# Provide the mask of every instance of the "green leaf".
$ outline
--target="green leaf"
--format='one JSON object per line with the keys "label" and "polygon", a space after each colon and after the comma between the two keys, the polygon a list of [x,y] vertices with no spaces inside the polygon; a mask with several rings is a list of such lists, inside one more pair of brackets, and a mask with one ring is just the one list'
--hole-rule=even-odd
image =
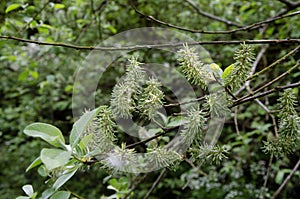
{"label": "green leaf", "polygon": [[20,6],[21,8],[21,4],[12,4],[6,8],[5,13],[8,13],[19,8]]}
{"label": "green leaf", "polygon": [[41,156],[40,156],[42,161],[48,170],[51,170],[55,168],[60,167],[66,164],[69,160],[71,156],[71,152],[70,151],[66,151],[59,149],[51,149],[44,148],[41,152]]}
{"label": "green leaf", "polygon": [[169,120],[171,120],[167,125],[167,127],[175,127],[180,126],[188,122],[184,117],[180,116],[175,116],[177,117],[173,117]]}
{"label": "green leaf", "polygon": [[32,185],[27,184],[29,185],[25,185],[22,187],[23,191],[27,194],[26,195],[30,197],[34,195],[34,193]]}
{"label": "green leaf", "polygon": [[292,171],[289,169],[283,169],[281,170],[277,173],[277,174],[275,178],[275,182],[278,184],[281,184],[283,180],[284,176],[286,173],[290,173]]}
{"label": "green leaf", "polygon": [[70,138],[70,143],[73,148],[79,141],[86,128],[87,128],[92,119],[97,115],[100,109],[101,108],[97,108],[97,109],[92,110],[94,111],[87,112],[83,115],[75,122],[71,131]]}
{"label": "green leaf", "polygon": [[110,25],[109,27],[108,25],[108,29],[114,34],[118,33],[117,32],[116,28],[114,28],[114,27]]}
{"label": "green leaf", "polygon": [[88,144],[92,139],[94,135],[95,134],[89,134],[87,135],[82,139],[78,145],[80,148],[82,152],[84,152],[88,145]]}
{"label": "green leaf", "polygon": [[47,199],[55,193],[55,189],[51,188],[47,189],[42,193],[42,195],[40,199]]}
{"label": "green leaf", "polygon": [[32,199],[30,197],[26,196],[19,196],[15,199]]}
{"label": "green leaf", "polygon": [[230,76],[230,74],[233,70],[234,68],[234,64],[232,64],[228,66],[224,71],[222,75],[222,77],[223,79],[227,77],[229,74]]}
{"label": "green leaf", "polygon": [[41,164],[42,162],[40,157],[37,158],[27,167],[26,172],[27,172],[33,168]]}
{"label": "green leaf", "polygon": [[277,173],[275,180],[275,181],[277,184],[281,184],[284,176],[284,172],[285,171],[281,170]]}
{"label": "green leaf", "polygon": [[54,5],[54,9],[62,9],[66,6],[63,4],[58,4],[58,3]]}
{"label": "green leaf", "polygon": [[70,192],[64,191],[59,191],[57,192],[53,195],[52,195],[50,199],[68,199],[70,196]]}
{"label": "green leaf", "polygon": [[30,125],[29,125],[24,129],[24,133],[29,136],[36,137],[38,137],[44,140],[55,147],[64,146],[65,142],[64,138],[60,130],[56,127],[49,124],[41,123],[34,123]]}
{"label": "green leaf", "polygon": [[39,175],[43,177],[47,177],[49,175],[49,171],[46,169],[45,165],[41,165],[38,169],[39,170],[37,170]]}
{"label": "green leaf", "polygon": [[53,187],[56,191],[58,189],[63,185],[75,174],[78,169],[78,167],[75,167],[74,169],[67,173],[62,175],[57,179],[53,185]]}

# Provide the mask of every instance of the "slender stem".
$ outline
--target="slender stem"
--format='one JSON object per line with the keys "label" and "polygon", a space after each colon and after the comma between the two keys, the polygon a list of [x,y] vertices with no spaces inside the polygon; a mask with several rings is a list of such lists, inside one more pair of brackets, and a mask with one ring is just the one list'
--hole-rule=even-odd
{"label": "slender stem", "polygon": [[162,178],[166,171],[166,168],[164,168],[161,172],[157,179],[156,180],[152,185],[152,186],[143,199],[147,199],[153,191],[158,184]]}
{"label": "slender stem", "polygon": [[204,45],[221,45],[238,44],[238,45],[243,43],[248,44],[270,44],[274,43],[278,44],[295,43],[299,43],[300,45],[300,39],[273,39],[251,40],[246,40],[214,41],[207,41],[189,42],[167,43],[163,44],[137,45],[120,47],[102,46],[81,46],[64,43],[56,42],[47,42],[27,39],[11,36],[0,35],[0,39],[13,40],[26,43],[32,43],[40,45],[44,45],[61,47],[70,48],[78,50],[88,50],[111,51],[115,51],[134,50],[143,49],[162,48],[166,48],[183,46],[183,44],[188,44],[189,46]]}
{"label": "slender stem", "polygon": [[261,192],[262,199],[266,198],[265,197],[265,192],[269,176],[270,172],[273,159],[273,155],[271,155],[269,161],[267,171],[267,175],[266,173],[265,179],[262,190],[262,194]]}
{"label": "slender stem", "polygon": [[191,29],[187,28],[172,24],[162,21],[151,16],[146,15],[137,9],[136,7],[132,6],[135,11],[135,12],[148,19],[156,23],[172,28],[193,33],[212,34],[229,34],[234,33],[240,31],[246,31],[256,29],[260,27],[265,24],[268,24],[277,20],[289,17],[295,16],[299,14],[300,14],[300,11],[297,11],[289,14],[281,15],[274,17],[270,18],[260,22],[254,23],[250,25],[235,29],[230,30],[214,31],[210,31]]}
{"label": "slender stem", "polygon": [[271,199],[275,199],[280,193],[283,189],[284,187],[287,183],[297,170],[300,164],[300,158],[298,161],[291,172],[285,179],[283,183],[281,185],[276,191],[273,195]]}
{"label": "slender stem", "polygon": [[127,199],[131,194],[134,190],[136,190],[141,183],[145,180],[148,175],[148,173],[147,173],[143,175],[135,184],[130,190],[124,197],[123,199]]}
{"label": "slender stem", "polygon": [[231,108],[244,103],[252,100],[258,98],[268,95],[272,93],[273,93],[283,90],[290,88],[292,88],[300,86],[300,82],[295,83],[284,86],[277,86],[274,88],[253,96],[248,97],[242,100],[235,101],[229,108]]}
{"label": "slender stem", "polygon": [[259,76],[272,68],[276,65],[282,62],[287,58],[298,51],[300,49],[300,45],[298,46],[288,53],[286,54],[282,57],[271,64],[262,70],[256,73],[255,74],[248,77],[247,80],[250,80],[255,78]]}
{"label": "slender stem", "polygon": [[238,101],[244,100],[244,99],[248,98],[248,97],[253,95],[266,88],[278,81],[282,78],[291,73],[292,71],[300,66],[300,62],[299,62],[296,64],[287,71],[283,73],[277,77],[275,78],[271,81],[265,84],[259,88],[255,90],[249,94],[237,100]]}
{"label": "slender stem", "polygon": [[287,0],[277,0],[280,2],[284,4],[289,7],[294,7],[300,4],[300,0],[299,2],[294,2]]}

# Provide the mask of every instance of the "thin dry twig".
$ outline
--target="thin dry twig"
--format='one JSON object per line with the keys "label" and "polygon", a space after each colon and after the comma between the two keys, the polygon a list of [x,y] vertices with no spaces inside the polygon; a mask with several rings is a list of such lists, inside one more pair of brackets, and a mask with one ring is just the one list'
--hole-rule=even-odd
{"label": "thin dry twig", "polygon": [[215,31],[211,31],[201,30],[191,29],[183,27],[169,23],[163,21],[155,18],[155,17],[147,15],[138,10],[136,10],[138,9],[134,6],[131,7],[135,10],[135,12],[148,19],[158,24],[166,26],[172,28],[193,33],[213,34],[229,34],[241,31],[245,31],[257,29],[258,28],[265,24],[268,24],[277,20],[289,17],[295,16],[299,14],[300,14],[300,11],[297,11],[289,14],[281,15],[267,19],[263,21],[254,23],[250,25],[244,26],[243,27],[230,30]]}
{"label": "thin dry twig", "polygon": [[207,41],[189,42],[167,43],[163,44],[143,45],[136,45],[119,47],[109,46],[81,46],[64,43],[58,42],[47,42],[27,39],[11,36],[0,35],[0,39],[13,40],[26,43],[32,43],[40,45],[44,45],[61,47],[70,48],[78,50],[88,50],[111,51],[122,51],[129,50],[127,51],[142,49],[162,48],[179,47],[184,45],[182,44],[186,44],[190,46],[201,45],[221,45],[238,44],[238,45],[243,43],[246,44],[280,44],[293,43],[291,44],[299,43],[300,45],[300,39],[273,39],[251,40],[246,40],[214,41]]}
{"label": "thin dry twig", "polygon": [[147,199],[153,191],[158,184],[162,178],[166,171],[166,168],[164,168],[161,172],[157,179],[156,180],[152,185],[152,186],[145,196],[144,199]]}
{"label": "thin dry twig", "polygon": [[296,2],[294,2],[287,0],[277,0],[280,2],[284,4],[289,7],[296,7],[300,5],[300,1]]}
{"label": "thin dry twig", "polygon": [[284,86],[277,86],[272,89],[266,91],[253,96],[252,96],[245,98],[242,100],[235,101],[229,108],[231,108],[239,105],[244,103],[255,99],[258,98],[268,95],[273,93],[278,92],[282,90],[286,90],[285,89],[298,87],[300,86],[300,82],[295,83]]}
{"label": "thin dry twig", "polygon": [[148,173],[147,173],[143,175],[135,184],[130,190],[124,197],[123,199],[127,199],[131,194],[134,190],[136,190],[141,183],[145,180],[148,175]]}
{"label": "thin dry twig", "polygon": [[248,77],[247,80],[250,80],[255,78],[266,72],[272,68],[276,65],[282,62],[290,56],[294,54],[300,49],[300,45],[299,45],[291,51],[280,58],[268,66],[266,67],[262,70]]}
{"label": "thin dry twig", "polygon": [[275,199],[280,193],[283,189],[284,187],[287,183],[297,170],[300,165],[300,158],[298,161],[289,175],[288,175],[280,186],[273,195],[271,199]]}
{"label": "thin dry twig", "polygon": [[268,87],[278,81],[282,78],[291,73],[291,71],[292,71],[300,66],[300,62],[297,62],[295,65],[288,70],[272,80],[265,84],[259,88],[253,91],[249,94],[243,97],[238,99],[237,102],[240,101],[241,101],[249,97],[250,96],[251,96]]}
{"label": "thin dry twig", "polygon": [[273,159],[273,155],[271,155],[269,161],[267,171],[265,178],[265,180],[263,186],[261,194],[262,198],[263,199],[264,199],[265,195],[265,192],[269,176],[270,172]]}

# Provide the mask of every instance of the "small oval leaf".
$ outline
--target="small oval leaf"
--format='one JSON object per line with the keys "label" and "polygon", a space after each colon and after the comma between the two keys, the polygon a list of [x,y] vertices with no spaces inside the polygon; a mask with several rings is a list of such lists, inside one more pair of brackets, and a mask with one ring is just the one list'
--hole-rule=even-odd
{"label": "small oval leaf", "polygon": [[24,192],[25,192],[27,196],[31,197],[34,193],[32,185],[24,185],[22,188]]}
{"label": "small oval leaf", "polygon": [[229,74],[230,76],[230,74],[233,70],[234,68],[234,64],[232,64],[228,66],[224,71],[222,75],[222,77],[223,79],[227,77]]}
{"label": "small oval leaf", "polygon": [[19,8],[20,6],[21,8],[21,4],[12,4],[6,8],[5,13],[8,13]]}
{"label": "small oval leaf", "polygon": [[30,125],[29,125],[24,129],[24,133],[29,136],[36,137],[38,137],[44,140],[55,147],[64,146],[65,142],[64,138],[60,130],[56,127],[52,125],[43,123],[34,123]]}

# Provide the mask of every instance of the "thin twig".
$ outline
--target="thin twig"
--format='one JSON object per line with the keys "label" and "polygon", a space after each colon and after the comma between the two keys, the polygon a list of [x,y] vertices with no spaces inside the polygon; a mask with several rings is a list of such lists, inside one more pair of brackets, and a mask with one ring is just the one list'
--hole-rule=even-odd
{"label": "thin twig", "polygon": [[264,199],[265,195],[265,192],[269,176],[270,172],[273,159],[273,155],[271,154],[268,165],[267,172],[265,178],[264,185],[263,183],[262,194],[261,192],[262,199]]}
{"label": "thin twig", "polygon": [[287,6],[290,7],[294,7],[298,5],[300,5],[300,1],[298,2],[292,2],[288,0],[277,0],[282,3],[283,3]]}
{"label": "thin twig", "polygon": [[295,83],[284,86],[277,86],[272,89],[266,91],[253,96],[248,97],[242,100],[235,101],[229,108],[231,108],[239,105],[244,103],[255,99],[258,98],[274,93],[283,90],[290,88],[298,87],[300,86],[300,82]]}
{"label": "thin twig", "polygon": [[262,70],[256,73],[255,74],[248,77],[247,80],[250,80],[259,76],[272,68],[276,65],[282,62],[290,56],[295,53],[300,49],[300,45],[298,46],[291,51],[280,58],[268,66],[266,67]]}
{"label": "thin twig", "polygon": [[148,173],[147,173],[143,175],[135,184],[130,190],[124,197],[123,199],[127,199],[131,194],[133,191],[137,189],[139,185],[143,182],[148,175]]}
{"label": "thin twig", "polygon": [[224,23],[228,25],[239,27],[243,27],[243,26],[235,22],[221,18],[217,16],[213,15],[202,10],[196,5],[196,3],[190,0],[183,0],[186,2],[192,7],[195,9],[197,13],[210,19]]}
{"label": "thin twig", "polygon": [[162,178],[166,171],[166,168],[164,168],[161,172],[157,179],[156,180],[152,185],[152,186],[143,199],[147,199],[153,191],[158,184]]}
{"label": "thin twig", "polygon": [[255,100],[267,113],[270,117],[271,117],[274,129],[274,133],[275,137],[278,137],[278,132],[276,120],[275,116],[273,115],[271,110],[269,110],[267,106],[260,101],[259,99],[255,99]]}
{"label": "thin twig", "polygon": [[191,29],[187,28],[172,24],[165,22],[155,18],[156,17],[146,15],[137,9],[136,7],[132,6],[132,7],[135,11],[135,12],[148,19],[156,23],[172,28],[193,33],[213,34],[229,34],[234,33],[240,31],[244,31],[253,30],[258,28],[265,24],[267,24],[275,21],[281,19],[298,15],[299,13],[300,15],[300,11],[298,11],[288,14],[278,16],[267,19],[263,21],[254,23],[243,27],[230,30],[214,31],[210,31]]}
{"label": "thin twig", "polygon": [[32,43],[40,45],[44,45],[61,47],[70,48],[78,50],[88,50],[111,51],[115,51],[134,50],[143,49],[162,48],[179,47],[184,45],[182,44],[188,44],[189,46],[202,45],[218,45],[241,44],[243,43],[248,44],[273,44],[271,43],[280,44],[293,43],[291,44],[299,43],[300,45],[300,39],[273,39],[251,40],[246,40],[214,41],[207,41],[189,42],[167,43],[163,44],[141,45],[136,45],[119,47],[109,46],[81,46],[64,43],[56,42],[48,42],[26,39],[13,36],[7,36],[1,35],[0,39],[13,40],[26,43]]}
{"label": "thin twig", "polygon": [[255,90],[249,94],[243,97],[238,99],[237,101],[240,101],[245,99],[249,97],[250,96],[251,96],[268,87],[278,81],[282,78],[291,73],[292,71],[300,66],[300,62],[297,62],[295,65],[288,70],[277,77],[275,78],[271,81],[265,84],[259,88]]}
{"label": "thin twig", "polygon": [[300,158],[298,161],[289,175],[288,175],[280,186],[273,195],[271,199],[275,199],[280,193],[284,187],[290,179],[294,174],[298,168],[300,164]]}

